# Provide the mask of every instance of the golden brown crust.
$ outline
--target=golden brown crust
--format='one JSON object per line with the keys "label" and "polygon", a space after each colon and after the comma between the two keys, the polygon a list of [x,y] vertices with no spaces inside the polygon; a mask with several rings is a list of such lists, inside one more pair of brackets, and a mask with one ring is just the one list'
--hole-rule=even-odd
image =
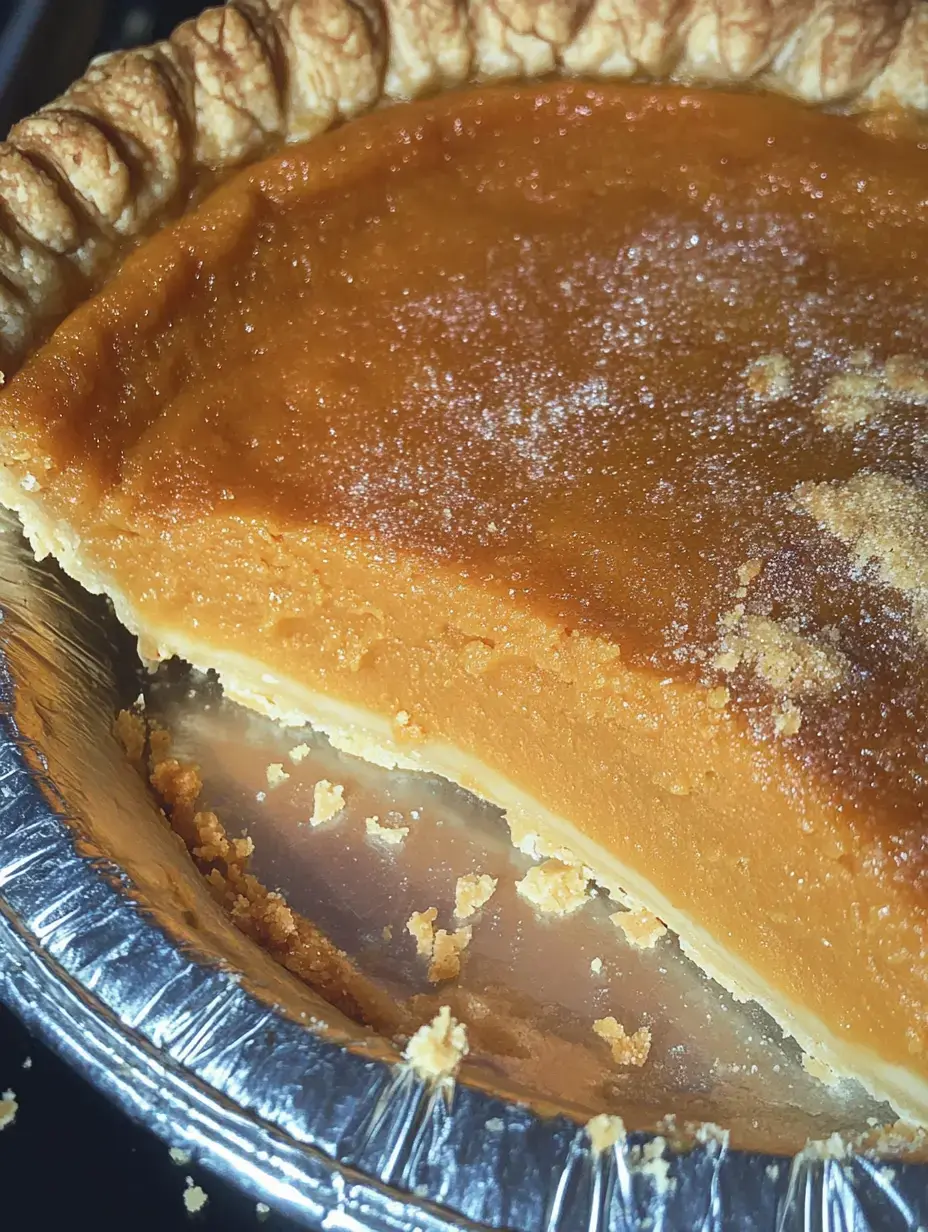
{"label": "golden brown crust", "polygon": [[375,105],[461,84],[470,78],[516,78],[556,72],[607,77],[665,77],[681,81],[757,84],[814,103],[840,101],[857,111],[895,107],[928,112],[928,0],[627,0],[232,0],[185,23],[165,43],[101,58],[60,99],[15,126],[0,150],[0,364],[8,367],[108,269],[121,247],[183,207],[203,174],[247,161],[281,139],[304,139]]}

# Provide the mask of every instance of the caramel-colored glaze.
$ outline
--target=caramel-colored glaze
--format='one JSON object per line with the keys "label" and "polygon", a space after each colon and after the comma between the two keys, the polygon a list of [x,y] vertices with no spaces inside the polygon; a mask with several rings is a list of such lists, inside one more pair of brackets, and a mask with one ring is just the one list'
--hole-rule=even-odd
{"label": "caramel-colored glaze", "polygon": [[[244,171],[174,227],[155,237],[24,366],[0,401],[0,432],[44,515],[80,535],[83,568],[120,595],[150,635],[183,626],[190,643],[253,657],[281,676],[384,716],[410,710],[415,734],[450,743],[481,759],[642,873],[787,998],[807,1005],[843,1039],[925,1073],[928,934],[924,891],[928,731],[928,650],[911,594],[864,568],[793,499],[798,486],[872,472],[923,485],[928,417],[924,406],[887,398],[867,422],[835,429],[816,408],[829,381],[869,350],[877,367],[896,355],[928,356],[928,149],[923,142],[767,97],[577,83],[486,89],[383,111]],[[739,603],[833,653],[841,678],[801,695],[799,732],[774,733],[784,698],[745,664],[722,670],[723,616]],[[785,355],[793,368],[789,391],[773,401],[753,397],[748,367],[766,355]]]}
{"label": "caramel-colored glaze", "polygon": [[[866,792],[903,827],[926,809],[927,663],[901,601],[851,575],[846,554],[786,503],[799,482],[844,478],[870,467],[909,479],[925,472],[926,411],[895,408],[861,431],[829,432],[814,415],[815,397],[855,350],[867,348],[878,358],[928,351],[928,155],[924,146],[865,134],[856,123],[767,98],[566,84],[483,91],[384,112],[248,170],[127,263],[126,273],[68,322],[16,380],[3,419],[43,424],[60,483],[122,525],[151,516],[166,527],[223,508],[293,526],[320,522],[459,564],[463,574],[569,625],[607,634],[628,659],[674,675],[704,676],[746,560],[764,562],[747,609],[795,619],[810,633],[833,628],[853,667],[839,698],[808,699],[794,748],[847,791]],[[753,357],[780,352],[794,364],[793,394],[773,405],[752,399],[743,374]],[[735,701],[757,701],[751,676],[738,680]]]}

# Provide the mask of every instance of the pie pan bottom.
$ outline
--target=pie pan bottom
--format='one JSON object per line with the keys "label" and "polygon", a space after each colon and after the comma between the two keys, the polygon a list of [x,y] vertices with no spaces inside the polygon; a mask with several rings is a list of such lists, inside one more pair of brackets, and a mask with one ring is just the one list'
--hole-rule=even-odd
{"label": "pie pan bottom", "polygon": [[[366,976],[427,1019],[441,1003],[466,1007],[468,995],[490,1007],[493,1029],[473,1032],[474,1054],[452,1092],[430,1089],[398,1062],[397,1048],[331,1008],[231,926],[110,733],[113,714],[139,692],[136,649],[105,608],[48,566],[34,563],[12,518],[0,533],[0,595],[3,666],[0,751],[0,998],[134,1117],[259,1198],[314,1227],[335,1216],[371,1228],[491,1226],[531,1230],[589,1226],[691,1228],[831,1228],[848,1215],[870,1227],[916,1227],[928,1218],[928,1173],[920,1163],[848,1153],[831,1132],[852,1138],[889,1114],[852,1087],[829,1090],[802,1069],[797,1052],[755,1007],[737,1005],[682,958],[670,937],[648,952],[631,949],[608,919],[615,905],[595,900],[567,919],[538,922],[513,890],[529,861],[512,849],[499,815],[448,784],[369,766],[338,753],[313,734],[288,732],[241,710],[172,668],[144,681],[148,708],[172,728],[177,753],[201,764],[207,798],[233,835],[246,829],[256,844],[252,870],[349,953]],[[403,926],[411,911],[438,905],[441,926],[450,926],[454,879],[470,871],[492,871],[501,887],[474,925],[460,986],[430,987]],[[655,1040],[642,1070],[618,1071],[590,1027],[608,1013],[632,1030],[647,1021]],[[313,782],[322,777],[344,785],[348,807],[336,822],[316,828],[307,824]],[[630,1131],[626,1141],[597,1155],[583,1123],[601,1110],[622,1115]],[[401,848],[386,850],[364,836],[364,816],[400,812],[411,833]],[[718,1124],[685,1150],[643,1146],[659,1128],[668,1144],[688,1122]],[[291,779],[269,792],[265,768],[284,763]],[[304,740],[312,751],[297,767],[287,761],[287,750]]]}

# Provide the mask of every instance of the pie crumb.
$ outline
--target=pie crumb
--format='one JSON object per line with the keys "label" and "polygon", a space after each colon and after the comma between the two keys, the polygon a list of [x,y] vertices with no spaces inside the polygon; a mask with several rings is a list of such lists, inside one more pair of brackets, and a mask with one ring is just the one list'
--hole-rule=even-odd
{"label": "pie crumb", "polygon": [[434,935],[430,965],[428,971],[428,979],[432,984],[457,978],[461,968],[461,955],[470,943],[472,932],[471,927],[465,926],[452,933],[440,928]]}
{"label": "pie crumb", "polygon": [[850,1142],[842,1136],[839,1132],[835,1131],[827,1139],[817,1140],[807,1140],[802,1154],[808,1158],[821,1160],[830,1159],[842,1160],[847,1158],[852,1154],[853,1148]]}
{"label": "pie crumb", "polygon": [[18,1104],[13,1090],[4,1090],[0,1096],[0,1130],[4,1129],[13,1123],[18,1111]]}
{"label": "pie crumb", "polygon": [[629,1153],[631,1157],[631,1172],[650,1178],[655,1196],[659,1201],[663,1201],[674,1187],[675,1183],[670,1177],[670,1164],[663,1154],[667,1145],[665,1137],[658,1136],[653,1139],[633,1147]]}
{"label": "pie crumb", "polygon": [[310,823],[314,827],[329,821],[338,815],[344,807],[344,789],[342,785],[333,783],[323,778],[314,785],[314,805]]}
{"label": "pie crumb", "polygon": [[516,891],[539,911],[546,914],[565,915],[573,912],[587,901],[587,879],[582,868],[553,859],[549,859],[529,869],[523,879],[516,883]]}
{"label": "pie crumb", "polygon": [[438,914],[437,908],[430,907],[424,911],[412,913],[406,924],[406,930],[416,939],[418,956],[428,957],[432,955],[434,943],[434,931],[433,926]]}
{"label": "pie crumb", "polygon": [[611,922],[623,932],[628,943],[637,948],[652,948],[667,933],[667,927],[654,915],[643,907],[632,910],[617,912],[610,916]]}
{"label": "pie crumb", "polygon": [[151,728],[149,735],[150,780],[173,827],[190,849],[207,839],[224,853],[204,877],[213,897],[229,914],[236,927],[272,953],[292,973],[319,991],[326,999],[349,1014],[383,1026],[384,1033],[393,1034],[398,1028],[394,999],[375,990],[366,976],[311,922],[293,912],[281,894],[269,890],[247,869],[240,840],[229,840],[218,817],[207,810],[197,811],[196,805],[202,784],[196,767],[170,757],[171,733]]}
{"label": "pie crumb", "polygon": [[456,884],[454,914],[459,919],[469,918],[485,905],[494,894],[498,883],[497,879],[487,874],[470,873],[459,877]]}
{"label": "pie crumb", "polygon": [[591,960],[590,967],[592,974],[598,975],[603,971],[603,962],[600,957],[596,957]]}
{"label": "pie crumb", "polygon": [[146,725],[143,719],[137,714],[123,708],[118,713],[114,721],[113,732],[123,749],[127,758],[132,765],[139,766],[143,762],[146,738]]}
{"label": "pie crumb", "polygon": [[591,1118],[586,1124],[585,1128],[590,1141],[590,1145],[594,1154],[600,1154],[611,1149],[626,1140],[626,1130],[623,1120],[619,1116],[602,1113]]}
{"label": "pie crumb", "polygon": [[388,924],[383,927],[382,932],[382,937],[385,942],[391,941],[393,936],[393,926]]}
{"label": "pie crumb", "polygon": [[427,1081],[440,1082],[453,1078],[468,1050],[466,1027],[452,1017],[448,1006],[442,1006],[435,1018],[418,1029],[410,1039],[404,1053],[404,1057],[416,1074]]}
{"label": "pie crumb", "polygon": [[266,769],[266,779],[269,790],[273,790],[281,785],[291,777],[284,771],[283,763],[270,763]]}
{"label": "pie crumb", "polygon": [[302,743],[297,745],[289,751],[288,756],[291,762],[298,764],[304,760],[311,752],[311,746],[305,743]]}
{"label": "pie crumb", "polygon": [[163,762],[170,757],[172,738],[170,732],[164,729],[152,726],[149,731],[150,764],[153,771]]}
{"label": "pie crumb", "polygon": [[194,813],[193,826],[197,845],[193,847],[193,855],[206,862],[213,862],[227,858],[231,855],[232,849],[225,831],[217,815],[210,810],[201,810]]}
{"label": "pie crumb", "polygon": [[270,1208],[266,1203],[258,1201],[256,1204],[255,1210],[257,1219],[260,1221],[264,1221],[270,1213]]}
{"label": "pie crumb", "polygon": [[390,846],[397,846],[402,845],[409,833],[409,828],[388,826],[381,824],[377,815],[365,818],[365,826],[367,837]]}
{"label": "pie crumb", "polygon": [[792,365],[786,357],[778,352],[758,357],[750,364],[745,374],[746,385],[757,402],[772,402],[788,397],[792,389]]}
{"label": "pie crumb", "polygon": [[693,1125],[687,1122],[687,1127],[691,1128],[696,1141],[705,1146],[713,1144],[725,1148],[729,1145],[730,1137],[730,1132],[712,1121],[706,1121]]}
{"label": "pie crumb", "polygon": [[641,1028],[628,1036],[623,1026],[611,1015],[593,1022],[593,1031],[610,1045],[613,1059],[618,1065],[639,1067],[643,1066],[649,1055],[651,1043],[651,1032],[646,1026]]}
{"label": "pie crumb", "polygon": [[204,1208],[208,1201],[208,1196],[202,1188],[195,1184],[192,1177],[188,1176],[185,1179],[186,1187],[183,1194],[184,1205],[189,1214],[195,1214]]}
{"label": "pie crumb", "polygon": [[254,852],[254,842],[248,835],[231,840],[233,855],[235,860],[239,862],[245,862]]}
{"label": "pie crumb", "polygon": [[169,1155],[172,1162],[179,1166],[185,1166],[189,1165],[192,1159],[192,1151],[181,1147],[173,1146],[169,1148]]}

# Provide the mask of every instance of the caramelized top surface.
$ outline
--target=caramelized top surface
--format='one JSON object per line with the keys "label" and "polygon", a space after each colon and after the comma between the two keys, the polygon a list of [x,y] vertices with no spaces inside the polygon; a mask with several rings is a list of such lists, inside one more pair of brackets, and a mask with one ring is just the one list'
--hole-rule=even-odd
{"label": "caramelized top surface", "polygon": [[208,510],[269,518],[280,527],[323,521],[389,548],[429,554],[564,623],[614,637],[627,660],[725,688],[754,725],[835,785],[894,815],[903,832],[925,820],[928,735],[928,347],[928,146],[768,97],[580,83],[488,89],[383,111],[242,172],[178,225],[150,241],[99,296],[77,311],[14,379],[0,406],[0,424],[50,453],[53,464],[43,484],[122,525],[197,519]]}

